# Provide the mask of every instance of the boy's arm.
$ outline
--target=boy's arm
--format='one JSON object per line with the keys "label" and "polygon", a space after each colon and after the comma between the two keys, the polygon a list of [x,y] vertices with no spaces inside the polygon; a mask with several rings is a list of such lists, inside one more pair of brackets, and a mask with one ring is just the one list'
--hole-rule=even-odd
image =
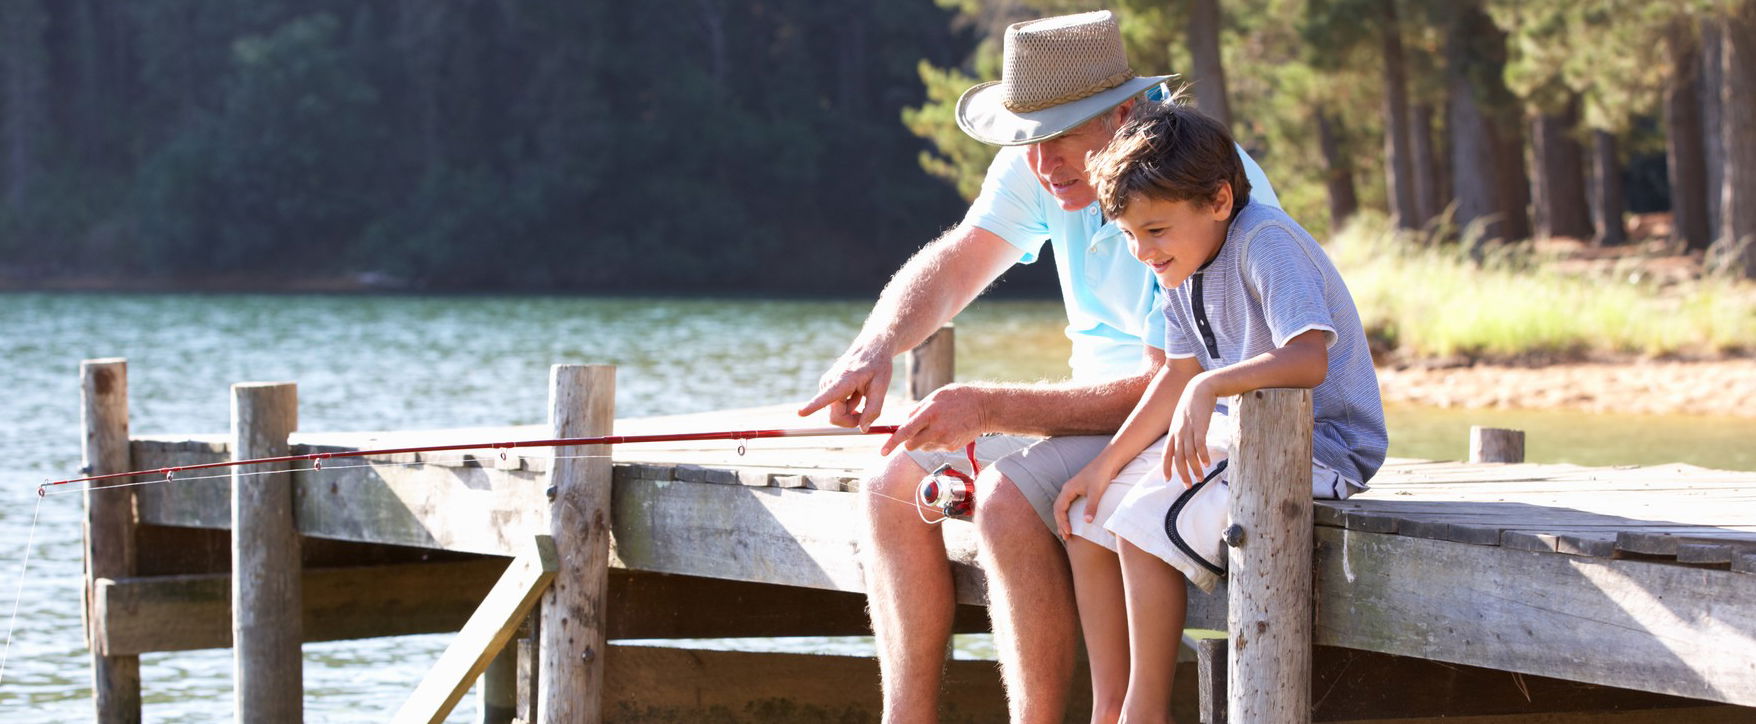
{"label": "boy's arm", "polygon": [[1121,427],[1096,457],[1064,485],[1053,506],[1052,516],[1060,536],[1065,542],[1072,533],[1068,518],[1070,506],[1080,497],[1088,498],[1084,515],[1086,523],[1092,521],[1105,489],[1126,464],[1165,433],[1187,382],[1203,370],[1194,357],[1168,358],[1152,378],[1145,391]]}
{"label": "boy's arm", "polygon": [[1179,476],[1187,486],[1200,478],[1200,474],[1211,463],[1206,444],[1208,422],[1218,399],[1258,389],[1278,387],[1311,388],[1321,384],[1327,374],[1328,359],[1325,329],[1311,329],[1292,338],[1283,346],[1233,365],[1199,373],[1189,380],[1176,407],[1164,458],[1164,471],[1167,477]]}
{"label": "boy's arm", "polygon": [[1161,437],[1165,435],[1186,385],[1203,371],[1195,357],[1167,358],[1121,427],[1099,455],[1088,467],[1106,479],[1113,478],[1127,463]]}

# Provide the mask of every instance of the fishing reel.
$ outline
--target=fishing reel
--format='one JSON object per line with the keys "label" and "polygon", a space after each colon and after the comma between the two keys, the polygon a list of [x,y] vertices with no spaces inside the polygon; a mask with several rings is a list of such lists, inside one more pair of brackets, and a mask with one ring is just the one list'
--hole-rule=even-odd
{"label": "fishing reel", "polygon": [[975,499],[975,484],[972,477],[956,469],[950,464],[944,464],[922,479],[917,489],[916,504],[939,512],[946,517],[967,517],[972,513]]}

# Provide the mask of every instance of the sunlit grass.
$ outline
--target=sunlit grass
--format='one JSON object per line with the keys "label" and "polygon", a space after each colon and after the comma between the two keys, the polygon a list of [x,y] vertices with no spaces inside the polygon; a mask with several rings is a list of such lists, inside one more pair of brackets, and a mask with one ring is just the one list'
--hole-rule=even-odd
{"label": "sunlit grass", "polygon": [[1561,272],[1557,258],[1528,250],[1528,244],[1488,249],[1479,263],[1470,259],[1462,244],[1430,246],[1414,236],[1392,230],[1381,217],[1356,220],[1325,245],[1354,296],[1368,334],[1393,348],[1400,356],[1417,358],[1452,357],[1505,361],[1639,356],[1656,357],[1712,357],[1756,352],[1756,284],[1715,276],[1665,283],[1642,274],[1634,261],[1601,266],[1590,272]]}

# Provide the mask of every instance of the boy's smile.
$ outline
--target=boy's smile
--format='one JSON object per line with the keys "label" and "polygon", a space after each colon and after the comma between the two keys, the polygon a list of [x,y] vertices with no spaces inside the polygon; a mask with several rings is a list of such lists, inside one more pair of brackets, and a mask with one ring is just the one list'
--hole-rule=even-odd
{"label": "boy's smile", "polygon": [[1225,239],[1231,214],[1231,196],[1228,185],[1223,185],[1214,198],[1206,201],[1171,200],[1134,195],[1116,220],[1127,239],[1135,257],[1149,266],[1164,288],[1175,288],[1216,255]]}

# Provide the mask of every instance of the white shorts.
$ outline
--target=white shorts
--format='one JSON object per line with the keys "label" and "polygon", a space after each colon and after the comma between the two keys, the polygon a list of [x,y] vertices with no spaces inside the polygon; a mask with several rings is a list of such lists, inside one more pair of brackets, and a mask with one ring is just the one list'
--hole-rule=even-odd
{"label": "white shorts", "polygon": [[[1127,464],[1106,489],[1092,523],[1083,520],[1087,499],[1082,497],[1071,504],[1068,515],[1072,533],[1115,551],[1118,537],[1168,562],[1203,591],[1210,591],[1225,573],[1226,555],[1221,536],[1229,521],[1228,451],[1235,436],[1235,427],[1228,416],[1216,411],[1210,424],[1208,440],[1210,462],[1201,480],[1186,489],[1180,480],[1167,481],[1162,472],[1162,457],[1167,438],[1162,437]],[[1312,494],[1315,499],[1344,499],[1368,487],[1315,460],[1312,464]]]}

